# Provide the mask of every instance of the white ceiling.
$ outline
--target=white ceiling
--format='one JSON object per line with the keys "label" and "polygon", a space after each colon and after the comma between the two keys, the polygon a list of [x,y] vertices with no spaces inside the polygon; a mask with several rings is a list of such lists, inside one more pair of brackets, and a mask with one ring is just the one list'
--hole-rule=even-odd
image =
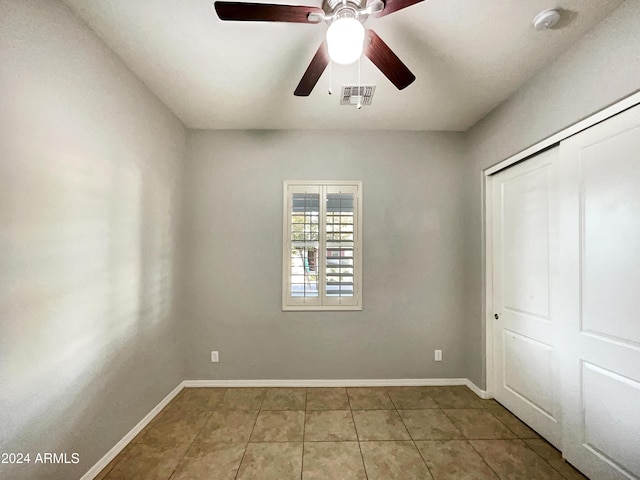
{"label": "white ceiling", "polygon": [[[309,97],[294,97],[293,92],[325,34],[326,25],[250,22],[223,22],[218,19],[210,0],[64,0],[189,128],[214,129],[321,129],[466,130],[509,96],[547,64],[561,54],[619,5],[624,0],[428,0],[382,18],[369,18],[364,26],[375,30],[417,77],[416,82],[400,92],[365,57],[360,64],[362,84],[376,84],[376,90],[372,105],[360,109],[339,105],[340,84],[357,82],[357,66],[333,66],[333,96],[328,96],[329,72],[327,68]],[[531,21],[538,12],[552,6],[566,10],[559,28],[542,33],[531,29]],[[300,4],[321,6],[321,0],[276,1],[271,3]]]}

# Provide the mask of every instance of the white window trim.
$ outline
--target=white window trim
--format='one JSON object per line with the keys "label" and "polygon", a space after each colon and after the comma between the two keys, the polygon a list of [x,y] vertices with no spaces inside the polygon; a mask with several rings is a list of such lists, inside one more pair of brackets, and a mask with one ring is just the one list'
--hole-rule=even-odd
{"label": "white window trim", "polygon": [[[283,234],[282,281],[282,311],[355,311],[362,310],[362,226],[363,222],[362,181],[327,181],[289,180],[284,182],[283,195]],[[290,295],[291,261],[291,244],[290,233],[291,229],[290,200],[290,188],[302,187],[306,186],[313,187],[324,193],[326,191],[325,187],[338,187],[343,186],[350,190],[355,189],[354,228],[354,294],[349,304],[340,303],[343,299],[324,296],[324,273],[320,269],[325,269],[325,262],[319,260],[325,258],[323,254],[318,260],[318,268],[322,286],[318,297],[305,299],[303,304],[299,299],[294,300]],[[320,238],[320,251],[324,252],[324,246],[326,230],[325,226],[326,218],[324,214],[324,207],[321,207],[320,224],[320,230],[323,234]]]}

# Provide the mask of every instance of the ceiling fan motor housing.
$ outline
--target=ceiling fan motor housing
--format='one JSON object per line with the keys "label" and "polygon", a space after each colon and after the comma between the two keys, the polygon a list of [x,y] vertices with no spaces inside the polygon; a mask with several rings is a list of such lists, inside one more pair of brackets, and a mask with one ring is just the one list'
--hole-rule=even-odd
{"label": "ceiling fan motor housing", "polygon": [[356,10],[359,10],[365,7],[366,0],[354,1],[356,0],[347,0],[346,2],[343,0],[325,0],[323,5],[323,9],[329,14],[337,10],[342,5],[346,6],[348,5],[352,7]]}
{"label": "ceiling fan motor housing", "polygon": [[330,0],[326,5],[330,10],[325,15],[325,20],[330,24],[334,21],[343,18],[352,18],[364,23],[368,17],[368,15],[364,9],[360,7],[359,3],[351,1]]}

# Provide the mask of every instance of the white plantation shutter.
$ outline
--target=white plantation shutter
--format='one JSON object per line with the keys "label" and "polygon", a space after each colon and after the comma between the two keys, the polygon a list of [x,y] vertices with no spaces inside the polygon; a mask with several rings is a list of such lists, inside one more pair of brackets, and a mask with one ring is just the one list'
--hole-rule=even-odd
{"label": "white plantation shutter", "polygon": [[284,184],[283,259],[283,310],[360,310],[362,306],[361,283],[361,233],[362,189],[361,182],[289,182]]}

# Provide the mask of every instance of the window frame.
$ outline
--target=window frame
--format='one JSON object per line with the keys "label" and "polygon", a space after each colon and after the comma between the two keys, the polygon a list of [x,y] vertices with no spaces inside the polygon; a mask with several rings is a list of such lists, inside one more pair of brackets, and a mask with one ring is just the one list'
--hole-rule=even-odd
{"label": "window frame", "polygon": [[[283,186],[283,234],[282,281],[282,311],[355,311],[362,310],[362,217],[363,206],[362,181],[330,181],[286,180]],[[343,187],[345,193],[353,193],[354,202],[353,217],[354,248],[353,257],[353,297],[326,296],[326,276],[325,271],[327,263],[326,250],[326,240],[327,236],[326,225],[327,216],[326,207],[327,194],[343,192],[339,187]],[[319,230],[319,245],[316,263],[318,269],[319,285],[318,297],[291,297],[292,243],[291,234],[292,214],[292,193],[316,193],[320,195]]]}

